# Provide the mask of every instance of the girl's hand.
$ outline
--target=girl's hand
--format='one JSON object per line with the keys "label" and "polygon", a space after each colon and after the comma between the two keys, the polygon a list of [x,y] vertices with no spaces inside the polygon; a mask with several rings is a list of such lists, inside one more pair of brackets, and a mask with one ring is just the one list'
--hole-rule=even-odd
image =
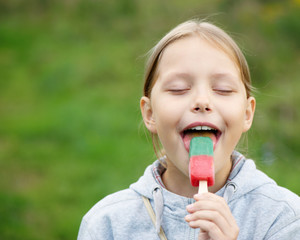
{"label": "girl's hand", "polygon": [[236,240],[238,236],[239,229],[231,212],[227,204],[223,198],[211,193],[204,193],[202,194],[196,194],[193,198],[197,201],[192,204],[187,206],[187,210],[190,214],[185,217],[185,220],[189,223],[190,227],[195,228],[200,228],[200,231],[198,239],[201,240],[220,240],[218,239],[227,240]]}

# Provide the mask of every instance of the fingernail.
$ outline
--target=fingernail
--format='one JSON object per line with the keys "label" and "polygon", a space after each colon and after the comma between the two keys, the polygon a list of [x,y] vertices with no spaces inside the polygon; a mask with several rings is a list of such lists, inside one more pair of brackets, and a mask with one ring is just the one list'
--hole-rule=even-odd
{"label": "fingernail", "polygon": [[185,215],[185,220],[187,221],[191,220],[191,215],[187,215],[186,217]]}
{"label": "fingernail", "polygon": [[198,193],[194,195],[194,198],[201,198],[203,194],[199,193],[201,194]]}
{"label": "fingernail", "polygon": [[191,204],[189,206],[188,204],[186,208],[189,212],[190,211],[193,209],[193,205]]}

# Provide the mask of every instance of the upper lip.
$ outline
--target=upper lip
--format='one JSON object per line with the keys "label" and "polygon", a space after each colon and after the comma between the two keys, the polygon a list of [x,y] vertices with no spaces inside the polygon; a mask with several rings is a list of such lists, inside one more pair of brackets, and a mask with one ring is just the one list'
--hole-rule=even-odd
{"label": "upper lip", "polygon": [[182,130],[182,135],[186,130],[199,126],[206,126],[214,129],[218,131],[219,132],[221,132],[218,127],[211,123],[207,122],[195,122],[193,123],[192,123],[187,126]]}

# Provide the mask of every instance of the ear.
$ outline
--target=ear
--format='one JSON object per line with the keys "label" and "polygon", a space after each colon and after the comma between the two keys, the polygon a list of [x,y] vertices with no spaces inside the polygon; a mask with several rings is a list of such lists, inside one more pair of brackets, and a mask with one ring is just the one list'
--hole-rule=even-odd
{"label": "ear", "polygon": [[244,130],[242,131],[246,132],[250,129],[252,124],[255,110],[256,105],[256,101],[254,97],[249,97],[247,100],[247,105],[245,115]]}
{"label": "ear", "polygon": [[157,133],[155,121],[153,114],[152,108],[151,106],[151,102],[149,98],[144,96],[143,96],[140,101],[140,107],[144,123],[148,130],[152,133]]}

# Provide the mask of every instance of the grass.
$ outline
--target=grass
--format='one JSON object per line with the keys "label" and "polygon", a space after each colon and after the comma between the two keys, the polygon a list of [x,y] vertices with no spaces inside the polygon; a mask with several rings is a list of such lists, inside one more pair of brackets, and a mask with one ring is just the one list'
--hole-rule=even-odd
{"label": "grass", "polygon": [[[155,159],[151,144],[145,137],[138,106],[142,90],[144,55],[163,34],[178,23],[192,17],[204,17],[211,15],[229,31],[233,33],[247,50],[253,81],[260,91],[257,95],[258,108],[254,126],[249,135],[249,156],[253,157],[261,168],[279,183],[299,194],[298,171],[300,167],[298,125],[300,100],[296,90],[299,86],[299,49],[297,40],[299,35],[299,22],[296,1],[291,1],[280,11],[270,3],[263,4],[258,1],[238,1],[230,4],[222,1],[175,1],[171,5],[158,0],[149,2],[129,1],[110,1],[106,3],[95,1],[30,1],[25,4],[17,1],[0,1],[0,177],[0,239],[76,239],[81,218],[91,206],[107,194],[127,187],[141,176],[146,166]],[[256,16],[258,9],[268,15]]]}

